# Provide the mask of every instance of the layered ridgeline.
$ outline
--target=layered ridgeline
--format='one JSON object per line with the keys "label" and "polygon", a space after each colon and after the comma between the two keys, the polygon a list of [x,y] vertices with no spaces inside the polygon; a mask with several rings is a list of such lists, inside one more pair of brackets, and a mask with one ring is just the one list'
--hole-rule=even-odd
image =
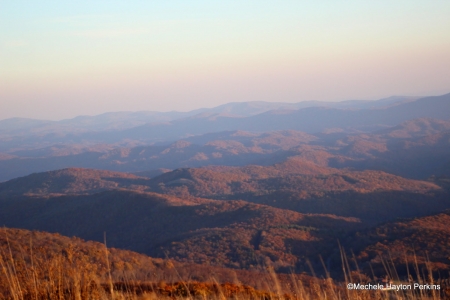
{"label": "layered ridgeline", "polygon": [[285,162],[271,166],[215,167],[192,169],[180,169],[152,178],[146,178],[124,173],[81,169],[69,169],[30,175],[0,184],[0,219],[5,226],[42,230],[101,241],[106,231],[110,246],[128,249],[157,257],[168,257],[181,261],[236,268],[251,269],[269,265],[280,271],[310,271],[310,264],[323,271],[318,253],[326,260],[330,269],[340,270],[340,256],[337,241],[346,239],[355,231],[362,230],[380,222],[394,220],[400,217],[416,217],[438,212],[450,207],[450,199],[445,181],[422,181],[407,179],[377,171],[350,171],[321,167],[299,158],[292,158]]}
{"label": "layered ridgeline", "polygon": [[25,137],[35,135],[43,136],[57,133],[62,135],[71,134],[80,134],[88,132],[95,132],[111,130],[123,130],[147,124],[169,123],[177,120],[190,119],[213,119],[218,117],[243,118],[256,115],[270,111],[285,110],[295,110],[313,107],[326,107],[338,109],[364,109],[385,108],[414,101],[418,99],[417,97],[392,97],[374,101],[359,101],[325,102],[314,101],[294,103],[268,102],[261,101],[228,103],[217,107],[199,109],[187,112],[158,112],[152,111],[130,112],[116,112],[106,113],[95,116],[79,116],[72,119],[68,119],[59,121],[51,121],[20,118],[13,118],[0,121],[0,136],[5,137],[13,137],[18,136]]}
{"label": "layered ridgeline", "polygon": [[36,172],[59,169],[73,166],[80,167],[132,172],[154,170],[159,168],[172,169],[180,167],[197,167],[211,164],[224,165],[245,165],[260,160],[264,161],[279,151],[286,151],[293,147],[304,145],[318,138],[298,131],[286,131],[272,132],[259,134],[241,131],[233,131],[208,134],[179,141],[166,145],[143,146],[130,148],[122,148],[91,151],[81,153],[69,154],[65,151],[72,151],[65,146],[53,146],[45,149],[15,152],[17,158],[10,155],[1,161],[0,179],[10,179]]}
{"label": "layered ridgeline", "polygon": [[3,129],[0,133],[4,140],[0,151],[17,147],[29,147],[37,143],[98,143],[111,143],[124,142],[132,140],[136,142],[150,142],[179,139],[188,136],[228,130],[237,130],[260,131],[293,129],[311,133],[320,132],[328,128],[359,129],[377,128],[385,126],[394,126],[401,122],[411,119],[424,117],[429,118],[448,119],[450,93],[446,95],[417,99],[399,98],[388,101],[383,100],[371,105],[321,103],[300,103],[292,105],[280,103],[233,103],[211,109],[194,111],[187,113],[161,113],[149,112],[127,113],[113,113],[92,117],[78,117],[73,119],[56,122],[16,119],[2,120],[0,124]]}
{"label": "layered ridgeline", "polygon": [[[403,280],[425,274],[448,278],[447,232],[446,227],[450,205],[450,144],[449,95],[420,99],[393,99],[372,107],[355,107],[353,102],[347,107],[315,107],[265,111],[268,105],[222,107],[220,112],[202,111],[189,115],[169,114],[151,124],[142,123],[146,115],[106,115],[104,120],[87,117],[69,121],[66,128],[59,122],[46,124],[10,119],[1,130],[0,182],[0,225],[33,230],[40,230],[102,242],[106,231],[108,245],[156,257],[151,263],[164,265],[166,257],[181,265],[197,263],[196,269],[215,267],[252,271],[267,269],[285,273],[302,272],[342,279],[342,254],[347,253],[353,262],[344,267],[359,278],[388,277]],[[43,241],[65,246],[75,243],[54,236]],[[22,244],[30,236],[19,230],[10,234],[21,238]],[[117,265],[128,266],[133,262],[123,258]],[[97,244],[98,256],[93,254],[94,260],[100,259],[101,245]],[[157,141],[165,133],[170,141]],[[80,245],[85,260],[90,256]],[[65,253],[58,245],[55,253]],[[99,128],[95,133],[91,129],[93,124]],[[106,273],[102,271],[99,276],[102,281]]]}
{"label": "layered ridgeline", "polygon": [[0,180],[6,180],[36,172],[72,167],[93,168],[124,172],[149,172],[154,175],[156,170],[215,165],[240,166],[249,164],[268,165],[283,161],[292,156],[299,156],[306,160],[322,167],[351,168],[360,170],[373,169],[411,178],[425,179],[431,176],[449,175],[450,165],[450,121],[421,118],[407,121],[396,126],[368,133],[352,132],[334,129],[312,135],[293,130],[273,131],[261,133],[242,131],[231,131],[205,134],[191,137],[168,144],[123,148],[111,145],[102,145],[97,149],[84,150],[80,148],[66,145],[57,145],[37,150],[18,151],[0,156]]}
{"label": "layered ridgeline", "polygon": [[[294,267],[297,262],[297,257],[289,252],[290,244],[297,242],[306,250],[315,255],[317,241],[327,239],[355,227],[361,222],[357,219],[322,214],[308,215],[243,201],[221,201],[190,197],[185,198],[142,191],[122,189],[107,190],[100,192],[90,189],[92,182],[84,188],[78,183],[78,194],[74,194],[74,188],[69,195],[60,195],[71,183],[61,179],[61,173],[79,174],[72,182],[80,182],[80,176],[86,176],[87,170],[66,170],[58,172],[53,172],[55,181],[49,180],[49,174],[44,174],[45,180],[35,182],[38,186],[42,184],[53,190],[53,194],[39,193],[42,189],[28,187],[22,195],[7,192],[12,181],[1,184],[2,194],[0,202],[0,218],[5,226],[43,230],[93,240],[102,241],[104,231],[108,236],[108,242],[111,246],[128,249],[158,257],[168,256],[177,260],[237,268],[254,269],[260,265],[273,264],[276,269]],[[61,187],[60,193],[56,193],[57,186]],[[99,179],[99,185],[107,186]],[[22,182],[31,182],[25,177]],[[14,186],[18,184],[16,179]]]}
{"label": "layered ridgeline", "polygon": [[370,224],[399,217],[409,217],[436,212],[449,206],[448,189],[441,187],[440,182],[423,181],[407,179],[379,171],[355,171],[328,169],[325,173],[321,167],[312,168],[309,162],[304,165],[302,159],[292,158],[283,163],[267,167],[258,166],[236,167],[211,167],[195,169],[180,169],[161,175],[150,180],[152,190],[162,193],[181,196],[185,198],[190,196],[217,199],[242,200],[305,213],[323,213],[358,218]]}
{"label": "layered ridgeline", "polygon": [[[233,103],[216,108],[185,113],[159,113],[149,112],[127,113],[112,113],[90,117],[85,116],[56,122],[14,119],[0,121],[0,170],[9,169],[10,173],[0,172],[0,181],[32,173],[71,167],[86,167],[131,172],[163,168],[196,167],[213,164],[228,165],[243,165],[267,159],[272,153],[305,144],[322,145],[328,152],[337,147],[352,159],[366,154],[390,152],[390,143],[394,140],[411,138],[441,133],[448,129],[450,94],[438,97],[416,98],[396,98],[370,102],[350,102],[338,104],[325,104],[315,103],[294,105],[269,103]],[[397,128],[400,123],[422,118],[420,122]],[[379,140],[373,141],[360,133],[369,133]],[[344,138],[342,143],[334,145],[330,143]],[[382,131],[394,127],[392,133]],[[386,168],[391,164],[380,164]],[[420,176],[417,170],[415,176]]]}

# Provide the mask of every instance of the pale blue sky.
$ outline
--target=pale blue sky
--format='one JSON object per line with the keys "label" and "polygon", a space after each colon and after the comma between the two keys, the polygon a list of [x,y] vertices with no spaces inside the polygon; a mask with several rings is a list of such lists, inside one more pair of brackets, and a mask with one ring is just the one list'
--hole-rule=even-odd
{"label": "pale blue sky", "polygon": [[235,101],[273,101],[294,102],[308,100],[374,99],[394,95],[426,95],[450,92],[450,1],[199,1],[0,1],[0,119],[18,116],[51,119],[61,119],[83,114],[92,115],[109,111],[130,110],[187,110]]}

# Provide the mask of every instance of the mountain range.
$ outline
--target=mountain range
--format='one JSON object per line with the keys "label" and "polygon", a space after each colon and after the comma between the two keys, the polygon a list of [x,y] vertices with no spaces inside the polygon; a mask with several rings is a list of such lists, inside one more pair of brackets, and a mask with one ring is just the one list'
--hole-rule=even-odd
{"label": "mountain range", "polygon": [[[174,269],[183,271],[182,280],[206,280],[210,272],[225,274],[217,280],[229,280],[235,270],[240,282],[246,282],[258,288],[254,276],[268,269],[278,274],[303,274],[302,280],[325,280],[326,276],[343,283],[350,276],[368,281],[386,277],[400,281],[436,276],[443,280],[450,280],[450,262],[448,254],[450,192],[450,94],[421,98],[397,97],[370,102],[354,101],[335,103],[236,103],[185,113],[122,112],[55,122],[17,119],[0,121],[1,154],[0,159],[0,225],[5,227],[0,236],[0,250],[12,249],[9,256],[0,253],[0,257],[18,257],[32,248],[24,240],[35,239],[40,260],[50,256],[65,262],[74,246],[87,267],[98,265],[98,274],[106,283],[107,275],[100,251],[105,251],[103,244],[106,234],[108,245],[117,256],[112,263],[115,281],[132,269],[139,275],[137,281],[145,280],[145,267],[162,275],[146,277],[153,281],[176,276]],[[8,246],[8,235],[15,238],[14,246]],[[26,271],[31,260],[27,258],[21,267]],[[344,268],[350,275],[341,273]]]}
{"label": "mountain range", "polygon": [[408,120],[395,126],[366,133],[356,132],[350,133],[340,130],[311,134],[293,130],[285,130],[262,132],[238,131],[230,131],[211,133],[189,137],[172,143],[132,147],[116,147],[111,145],[89,150],[71,146],[54,146],[42,149],[15,151],[16,155],[6,154],[0,160],[0,180],[6,180],[32,173],[73,167],[92,168],[124,172],[153,172],[159,169],[171,170],[176,168],[197,167],[212,165],[241,166],[250,164],[269,165],[282,162],[291,157],[295,156],[303,159],[304,165],[313,163],[314,167],[349,168],[358,170],[373,169],[411,178],[422,179],[432,176],[450,175],[450,145],[449,139],[450,121],[436,119],[420,118]]}
{"label": "mountain range", "polygon": [[[400,117],[404,119],[421,117],[442,118],[443,106],[449,95],[420,99],[408,97],[396,97],[374,101],[354,101],[331,103],[314,102],[290,104],[286,103],[270,103],[262,102],[232,103],[209,109],[202,109],[184,113],[172,112],[168,113],[146,112],[125,112],[109,113],[93,117],[83,116],[61,121],[47,121],[24,119],[9,119],[0,121],[0,152],[12,153],[22,150],[39,149],[56,145],[75,145],[89,147],[106,144],[113,144],[117,146],[133,146],[161,142],[167,142],[195,135],[214,132],[233,130],[258,131],[293,129],[312,133],[335,127],[364,129],[400,123],[387,116],[395,114],[399,111],[410,111],[409,115]],[[435,102],[431,106],[425,105],[429,111],[425,112],[422,107],[424,102]]]}
{"label": "mountain range", "polygon": [[408,179],[378,171],[350,171],[317,166],[313,169],[310,162],[305,165],[303,160],[293,156],[284,163],[267,166],[226,167],[222,166],[193,169],[176,169],[152,178],[125,173],[85,169],[67,169],[34,174],[0,183],[0,219],[5,226],[47,231],[101,241],[105,231],[111,246],[135,251],[156,257],[170,257],[179,261],[242,269],[252,269],[260,265],[272,265],[277,271],[286,272],[293,268],[298,271],[308,270],[307,261],[314,262],[318,267],[317,251],[330,258],[329,264],[337,268],[339,255],[336,251],[336,240],[348,240],[356,230],[366,230],[384,222],[391,222],[401,218],[412,218],[438,213],[450,207],[448,185],[439,180],[423,181]]}

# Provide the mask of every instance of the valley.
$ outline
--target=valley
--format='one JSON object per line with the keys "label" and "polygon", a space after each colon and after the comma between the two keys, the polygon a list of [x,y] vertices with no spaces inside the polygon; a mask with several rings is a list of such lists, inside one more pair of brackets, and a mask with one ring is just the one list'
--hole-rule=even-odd
{"label": "valley", "polygon": [[[447,103],[448,94],[440,97],[407,100],[368,108],[306,108],[287,112],[283,110],[242,113],[233,123],[239,130],[220,125],[224,116],[213,117],[205,113],[172,120],[175,129],[178,123],[190,135],[175,141],[158,141],[152,137],[155,131],[165,132],[160,125],[142,125],[126,129],[106,128],[116,137],[119,131],[130,137],[129,145],[124,148],[119,140],[92,145],[81,132],[82,142],[67,142],[68,133],[64,133],[53,142],[42,135],[39,139],[53,145],[39,149],[41,142],[18,149],[7,148],[0,161],[0,219],[4,236],[11,236],[12,243],[2,238],[3,253],[28,253],[38,248],[37,261],[45,253],[54,259],[71,249],[79,262],[86,261],[84,272],[106,283],[110,266],[115,282],[138,280],[142,282],[209,281],[208,274],[213,271],[219,284],[229,282],[251,286],[256,292],[271,288],[251,279],[255,276],[272,278],[268,270],[272,270],[287,290],[292,273],[305,283],[330,277],[336,281],[332,288],[336,292],[347,275],[378,279],[387,277],[399,280],[410,277],[435,276],[444,281],[450,278],[447,223],[450,206],[450,138],[450,116],[439,113]],[[343,117],[319,128],[302,127],[300,120],[305,113],[322,114],[328,110],[339,110]],[[25,141],[35,123],[12,124],[7,134],[22,132]],[[113,260],[105,263],[102,257],[105,236]],[[122,114],[120,121],[131,126],[136,115]],[[280,125],[252,130],[257,119],[264,123]],[[138,139],[135,132],[150,133],[151,140]],[[398,113],[403,106],[414,107],[408,115]],[[364,126],[355,126],[360,118],[368,120]],[[195,126],[208,128],[212,132],[202,133]],[[43,132],[56,126],[45,122]],[[152,292],[166,293],[151,284]],[[387,122],[380,125],[378,114]],[[207,121],[215,126],[197,125]],[[284,114],[282,123],[274,120]],[[93,271],[89,264],[101,266]],[[95,287],[107,291],[108,285]],[[13,263],[10,256],[4,265]],[[424,101],[430,106],[423,110]],[[28,238],[33,245],[25,245]]]}

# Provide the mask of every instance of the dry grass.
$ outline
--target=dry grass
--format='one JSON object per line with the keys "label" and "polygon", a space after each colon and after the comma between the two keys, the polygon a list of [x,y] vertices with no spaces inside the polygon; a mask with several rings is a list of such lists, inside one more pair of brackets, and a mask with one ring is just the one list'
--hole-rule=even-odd
{"label": "dry grass", "polygon": [[[8,247],[0,248],[0,298],[13,300],[68,299],[78,300],[85,299],[110,299],[114,300],[131,299],[135,300],[166,299],[213,299],[270,300],[281,299],[330,300],[359,299],[363,300],[376,299],[431,299],[435,300],[448,299],[450,295],[441,290],[436,291],[410,290],[397,292],[350,290],[346,289],[346,285],[351,282],[358,283],[368,283],[372,280],[361,274],[357,267],[350,267],[352,258],[348,258],[343,249],[341,249],[345,282],[337,283],[330,278],[324,279],[313,278],[308,282],[302,281],[292,274],[290,283],[280,282],[280,277],[270,267],[262,280],[266,281],[266,291],[258,290],[250,286],[237,283],[219,283],[213,278],[205,282],[186,281],[181,279],[173,282],[145,282],[134,280],[126,280],[115,278],[111,274],[109,265],[111,253],[104,245],[104,264],[93,263],[88,256],[79,256],[70,245],[61,252],[49,254],[39,247],[35,250],[30,239],[30,246],[17,251],[17,246],[13,251],[8,238]],[[442,284],[431,277],[432,272],[425,272],[418,267],[409,274],[416,282]],[[387,273],[391,279],[399,281],[394,268],[390,261],[384,261]]]}

